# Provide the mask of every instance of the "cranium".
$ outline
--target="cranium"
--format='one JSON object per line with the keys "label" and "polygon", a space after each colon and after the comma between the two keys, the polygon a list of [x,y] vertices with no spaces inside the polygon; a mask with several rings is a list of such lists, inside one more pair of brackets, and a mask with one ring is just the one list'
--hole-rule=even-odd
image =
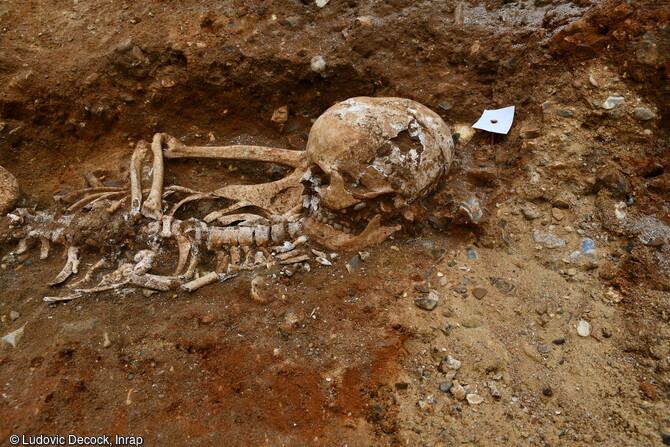
{"label": "cranium", "polygon": [[329,248],[351,250],[382,241],[398,230],[400,226],[382,226],[381,222],[392,219],[402,213],[408,220],[413,218],[408,206],[423,197],[435,187],[439,178],[448,171],[453,155],[453,141],[448,127],[438,115],[423,105],[407,99],[358,97],[347,100],[330,108],[316,120],[310,132],[307,147],[307,154],[313,164],[307,177],[312,186],[312,195],[306,198],[304,205],[311,213],[305,228],[316,241]]}

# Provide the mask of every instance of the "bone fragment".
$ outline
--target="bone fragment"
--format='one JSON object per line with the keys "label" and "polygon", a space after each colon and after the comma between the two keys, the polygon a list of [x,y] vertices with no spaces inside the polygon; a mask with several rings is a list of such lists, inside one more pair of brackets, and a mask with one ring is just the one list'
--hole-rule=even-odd
{"label": "bone fragment", "polygon": [[230,267],[233,268],[239,268],[241,259],[241,255],[240,250],[238,246],[232,246],[229,248],[230,254]]}
{"label": "bone fragment", "polygon": [[204,275],[199,278],[182,285],[180,288],[189,292],[192,292],[202,287],[213,283],[217,281],[219,276],[216,272],[211,272]]}
{"label": "bone fragment", "polygon": [[73,273],[78,273],[79,260],[78,257],[79,252],[79,248],[75,246],[69,246],[67,250],[67,260],[65,265],[61,271],[56,277],[56,278],[47,285],[53,286],[61,283],[68,279]]}
{"label": "bone fragment", "polygon": [[93,187],[91,188],[86,188],[82,189],[63,195],[57,195],[53,197],[57,202],[73,203],[79,200],[82,196],[87,195],[91,195],[100,193],[113,192],[120,192],[124,189],[120,187]]}
{"label": "bone fragment", "polygon": [[20,240],[18,245],[16,249],[13,253],[16,255],[20,255],[26,253],[31,245],[29,243],[31,238],[27,237],[25,238]]}
{"label": "bone fragment", "polygon": [[279,260],[279,261],[283,261],[300,255],[304,253],[300,250],[295,249],[284,253],[282,253],[275,256],[275,258]]}
{"label": "bone fragment", "polygon": [[308,240],[306,236],[302,235],[304,236],[300,236],[295,240],[291,243],[295,246],[299,246],[304,245],[307,241]]}
{"label": "bone fragment", "polygon": [[125,191],[117,191],[113,192],[103,192],[91,194],[81,199],[69,207],[65,210],[70,213],[80,210],[87,206],[97,202],[101,200],[113,198],[117,198],[122,195],[125,195]]}
{"label": "bone fragment", "polygon": [[[296,237],[296,235],[300,234],[302,229],[302,222],[289,222],[287,226],[287,229],[290,237]],[[305,236],[299,236],[298,239],[305,238],[305,242],[306,240]]]}
{"label": "bone fragment", "polygon": [[217,254],[217,261],[216,272],[221,273],[225,272],[228,270],[229,262],[229,258],[228,254],[223,251],[218,251]]}
{"label": "bone fragment", "polygon": [[148,272],[153,267],[153,263],[156,257],[156,253],[150,250],[141,250],[134,256],[134,260],[136,264],[133,269],[133,272],[138,275],[142,275]]}
{"label": "bone fragment", "polygon": [[48,302],[64,302],[73,300],[82,296],[81,292],[59,297],[43,297],[43,301]]}
{"label": "bone fragment", "polygon": [[131,272],[128,276],[128,283],[135,286],[154,290],[167,291],[176,289],[182,282],[179,278],[168,276],[153,275],[151,274],[137,275]]}
{"label": "bone fragment", "polygon": [[279,262],[281,265],[285,265],[298,263],[306,261],[310,259],[309,255],[303,255],[299,256],[284,260]]}
{"label": "bone fragment", "polygon": [[167,146],[165,153],[165,157],[169,159],[178,158],[208,158],[272,162],[294,167],[303,166],[306,162],[305,152],[259,146],[234,145],[219,147],[214,146],[208,147],[200,147],[196,146],[188,147],[184,145],[172,136],[165,135],[165,139]]}
{"label": "bone fragment", "polygon": [[269,300],[262,296],[260,292],[261,286],[264,282],[263,278],[259,277],[255,277],[250,284],[250,295],[253,300],[262,304],[266,304]]}
{"label": "bone fragment", "polygon": [[151,189],[148,196],[141,209],[144,216],[158,221],[162,216],[162,198],[164,174],[163,155],[162,145],[164,140],[164,134],[159,133],[154,135],[151,148],[153,154],[152,181]]}
{"label": "bone fragment", "polygon": [[283,241],[286,237],[285,229],[283,223],[277,223],[279,224],[272,225],[270,233],[271,237],[271,240],[276,243],[279,243]]}
{"label": "bone fragment", "polygon": [[260,246],[264,246],[268,244],[270,237],[270,227],[266,225],[260,225],[255,227],[254,234],[256,245]]}
{"label": "bone fragment", "polygon": [[289,251],[294,250],[296,247],[291,243],[287,241],[286,240],[282,246],[276,246],[271,249],[276,253],[285,253]]}
{"label": "bone fragment", "polygon": [[236,222],[244,222],[249,221],[253,219],[265,219],[255,214],[247,213],[239,213],[237,214],[228,215],[217,218],[218,223],[224,226],[228,226]]}
{"label": "bone fragment", "polygon": [[238,227],[238,242],[240,246],[247,247],[253,245],[254,241],[253,235],[254,231],[252,227]]}
{"label": "bone fragment", "polygon": [[162,226],[161,237],[165,238],[169,238],[172,237],[172,229],[173,217],[170,215],[165,215],[162,219]]}
{"label": "bone fragment", "polygon": [[122,198],[121,199],[114,202],[110,206],[107,210],[108,213],[111,214],[115,213],[128,199],[130,196],[127,195]]}
{"label": "bone fragment", "polygon": [[87,183],[92,187],[102,187],[106,186],[91,172],[87,171],[82,174]]}
{"label": "bone fragment", "polygon": [[229,213],[240,209],[248,206],[252,206],[252,203],[245,201],[240,201],[224,209],[210,213],[202,219],[207,223],[210,223]]}
{"label": "bone fragment", "polygon": [[184,275],[188,280],[194,277],[197,267],[200,261],[200,253],[198,249],[195,244],[191,244],[191,258],[187,269]]}
{"label": "bone fragment", "polygon": [[178,264],[174,274],[176,276],[180,276],[184,270],[186,266],[191,249],[191,244],[187,237],[178,234],[177,239],[179,253]]}
{"label": "bone fragment", "polygon": [[332,264],[327,258],[319,256],[319,257],[316,258],[316,261],[325,266],[331,266]]}
{"label": "bone fragment", "polygon": [[237,201],[243,201],[262,209],[268,213],[273,214],[285,214],[294,210],[302,206],[301,202],[301,198],[304,191],[304,187],[299,181],[304,171],[300,168],[289,175],[277,181],[265,183],[248,185],[227,185],[212,192],[215,196]]}
{"label": "bone fragment", "polygon": [[91,280],[95,271],[100,268],[106,264],[106,259],[103,257],[97,262],[89,268],[83,278],[71,284],[69,288],[77,288],[81,284],[83,284]]}
{"label": "bone fragment", "polygon": [[267,259],[264,253],[264,252],[260,250],[256,252],[254,259],[254,265],[261,265],[266,263]]}
{"label": "bone fragment", "polygon": [[212,198],[212,194],[208,193],[195,193],[183,199],[176,204],[171,209],[168,214],[173,216],[179,208],[186,203],[194,201],[203,199]]}
{"label": "bone fragment", "polygon": [[41,247],[40,250],[40,259],[44,260],[48,257],[50,250],[50,242],[48,238],[43,236],[40,236]]}
{"label": "bone fragment", "polygon": [[381,215],[377,214],[370,222],[362,233],[357,236],[350,235],[332,228],[310,217],[304,225],[305,232],[314,240],[328,249],[342,251],[352,251],[359,250],[367,246],[383,242],[386,238],[403,228],[399,225],[386,227],[381,225]]}

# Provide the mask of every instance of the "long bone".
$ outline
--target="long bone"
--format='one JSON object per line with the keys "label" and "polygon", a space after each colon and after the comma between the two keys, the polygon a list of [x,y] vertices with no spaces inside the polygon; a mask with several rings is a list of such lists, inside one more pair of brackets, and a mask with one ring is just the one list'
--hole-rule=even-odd
{"label": "long bone", "polygon": [[131,202],[130,215],[139,216],[141,208],[142,202],[141,168],[141,162],[145,157],[148,149],[146,141],[140,140],[137,144],[134,152],[131,158],[130,169],[131,193]]}
{"label": "long bone", "polygon": [[228,185],[213,191],[212,195],[240,202],[244,202],[262,209],[272,214],[285,214],[299,206],[303,190],[300,180],[304,174],[309,160],[305,152],[259,146],[236,145],[215,147],[203,146],[185,146],[173,137],[166,134],[160,134],[165,145],[164,155],[167,159],[190,158],[206,158],[271,162],[286,165],[295,168],[293,173],[278,181],[251,185]]}
{"label": "long bone", "polygon": [[162,200],[164,173],[163,153],[162,148],[166,135],[161,133],[154,135],[151,148],[153,154],[152,181],[151,189],[148,196],[141,209],[142,215],[159,221],[162,216]]}

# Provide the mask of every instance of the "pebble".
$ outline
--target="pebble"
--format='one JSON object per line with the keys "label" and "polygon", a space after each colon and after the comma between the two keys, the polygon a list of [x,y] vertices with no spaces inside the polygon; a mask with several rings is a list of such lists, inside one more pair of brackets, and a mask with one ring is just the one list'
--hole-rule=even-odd
{"label": "pebble", "polygon": [[589,82],[593,87],[597,88],[601,87],[600,86],[597,80],[591,75],[589,75]]}
{"label": "pebble", "polygon": [[636,107],[633,111],[633,116],[636,120],[645,121],[653,119],[656,116],[654,112],[648,108],[644,107]]}
{"label": "pebble", "polygon": [[636,55],[638,61],[644,64],[649,65],[655,65],[658,59],[658,49],[656,43],[649,40],[643,40],[637,44]]}
{"label": "pebble", "polygon": [[105,332],[103,338],[104,338],[103,343],[103,348],[107,348],[111,346],[112,344],[111,340],[110,340],[107,332]]}
{"label": "pebble", "polygon": [[535,241],[542,244],[548,248],[554,248],[561,247],[565,245],[565,241],[557,236],[547,233],[542,232],[538,230],[534,230],[533,235]]}
{"label": "pebble", "polygon": [[557,208],[552,208],[552,215],[557,221],[561,221],[564,217],[564,213],[561,209]]}
{"label": "pebble", "polygon": [[426,286],[420,284],[414,286],[415,290],[416,290],[422,293],[426,293],[426,294],[430,292],[430,288],[429,290]]}
{"label": "pebble", "polygon": [[25,325],[20,328],[2,337],[2,340],[12,345],[12,347],[16,347],[17,344],[22,337],[24,333],[24,329]]}
{"label": "pebble", "polygon": [[646,398],[653,401],[656,400],[657,396],[657,392],[654,386],[649,382],[644,382],[640,385],[640,389]]}
{"label": "pebble", "polygon": [[444,393],[446,393],[450,391],[453,385],[451,382],[441,382],[439,385],[439,389]]}
{"label": "pebble", "polygon": [[464,400],[466,397],[466,391],[464,387],[457,381],[454,381],[452,386],[450,390],[451,394],[458,400]]}
{"label": "pebble", "polygon": [[577,326],[577,334],[583,337],[588,337],[591,333],[591,324],[588,322],[584,320],[580,320]]}
{"label": "pebble", "polygon": [[438,302],[436,299],[428,298],[416,298],[414,302],[416,306],[420,308],[425,310],[432,311],[437,306]]}
{"label": "pebble", "polygon": [[488,290],[484,288],[480,287],[476,287],[478,288],[473,289],[471,293],[477,299],[481,300],[488,292]]}
{"label": "pebble", "polygon": [[542,216],[539,210],[533,206],[528,205],[521,208],[521,211],[524,217],[528,220],[534,220],[539,218]]}
{"label": "pebble", "polygon": [[450,356],[448,356],[441,361],[438,367],[438,371],[445,373],[449,371],[449,370],[456,371],[460,369],[462,365],[462,362]]}
{"label": "pebble", "polygon": [[471,393],[472,394],[467,394],[466,398],[469,404],[472,405],[477,405],[481,404],[484,400],[485,399],[477,394]]}
{"label": "pebble", "polygon": [[20,317],[20,313],[16,311],[12,311],[9,313],[9,317],[11,321],[15,321],[16,320]]}
{"label": "pebble", "polygon": [[562,117],[570,117],[574,114],[571,111],[562,109],[558,109],[560,110],[557,110],[557,114]]}
{"label": "pebble", "polygon": [[470,248],[467,248],[466,251],[466,257],[469,259],[474,259],[478,258],[478,254],[477,253],[474,249]]}
{"label": "pebble", "polygon": [[315,3],[319,8],[323,8],[329,1],[330,0],[316,0]]}
{"label": "pebble", "polygon": [[491,396],[495,398],[496,399],[498,399],[502,397],[502,395],[494,381],[488,381],[488,386],[491,392]]}
{"label": "pebble", "polygon": [[621,104],[625,101],[624,97],[618,96],[609,96],[603,103],[601,107],[606,110],[610,110]]}
{"label": "pebble", "polygon": [[542,392],[543,395],[549,397],[553,396],[553,391],[551,387],[547,387],[543,389]]}
{"label": "pebble", "polygon": [[311,61],[310,66],[311,70],[317,73],[324,73],[326,69],[326,62],[323,56],[316,56],[311,59]]}
{"label": "pebble", "polygon": [[449,110],[452,108],[452,104],[450,102],[444,101],[440,101],[439,103],[438,101],[438,106],[442,108],[444,110]]}

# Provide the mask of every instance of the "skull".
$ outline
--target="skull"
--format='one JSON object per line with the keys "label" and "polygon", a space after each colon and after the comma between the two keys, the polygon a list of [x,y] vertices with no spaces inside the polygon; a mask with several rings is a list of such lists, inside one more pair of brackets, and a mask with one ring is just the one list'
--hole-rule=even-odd
{"label": "skull", "polygon": [[407,99],[358,97],[336,104],[318,118],[311,129],[307,145],[307,154],[313,164],[304,179],[310,194],[303,199],[310,215],[305,228],[316,241],[332,249],[353,250],[382,241],[400,229],[400,225],[382,226],[382,222],[390,221],[400,215],[411,220],[413,216],[409,205],[425,196],[437,186],[437,181],[448,171],[453,155],[453,141],[448,127],[438,115],[423,105]]}

